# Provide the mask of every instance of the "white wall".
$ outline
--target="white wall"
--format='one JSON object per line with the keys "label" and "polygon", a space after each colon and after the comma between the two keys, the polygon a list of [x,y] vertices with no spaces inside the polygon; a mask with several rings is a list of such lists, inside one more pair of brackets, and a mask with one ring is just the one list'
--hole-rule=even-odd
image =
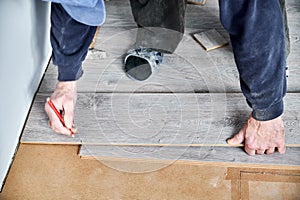
{"label": "white wall", "polygon": [[50,12],[48,3],[43,2],[39,0],[0,0],[0,184],[2,185],[7,173],[13,158],[25,120],[27,115],[34,95],[36,91],[45,68],[49,59],[51,50],[49,42],[49,32],[50,20],[49,16]]}

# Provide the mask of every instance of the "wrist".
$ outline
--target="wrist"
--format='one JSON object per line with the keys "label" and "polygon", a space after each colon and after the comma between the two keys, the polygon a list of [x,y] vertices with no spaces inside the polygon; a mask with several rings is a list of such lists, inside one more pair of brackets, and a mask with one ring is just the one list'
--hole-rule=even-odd
{"label": "wrist", "polygon": [[277,118],[282,115],[284,109],[283,102],[282,100],[278,102],[265,109],[258,109],[254,108],[252,113],[252,117],[257,120],[260,121],[268,121]]}

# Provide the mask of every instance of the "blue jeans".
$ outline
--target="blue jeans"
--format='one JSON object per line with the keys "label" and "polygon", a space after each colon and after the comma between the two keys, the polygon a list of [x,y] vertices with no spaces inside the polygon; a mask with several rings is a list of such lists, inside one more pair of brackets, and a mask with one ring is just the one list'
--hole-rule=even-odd
{"label": "blue jeans", "polygon": [[283,113],[283,98],[286,92],[286,77],[285,70],[286,66],[285,45],[285,34],[282,9],[279,0],[219,0],[221,21],[226,30],[229,32],[234,54],[235,61],[240,75],[241,89],[246,98],[248,103],[253,109],[252,116],[258,120],[268,120],[273,119],[279,116]]}
{"label": "blue jeans", "polygon": [[88,48],[91,42],[96,31],[97,26],[89,26],[78,22],[69,16],[69,15],[63,8],[60,4],[56,3],[51,3],[51,26],[50,39],[53,51],[52,52],[52,58],[53,64],[58,66],[58,81],[71,81],[78,80],[82,76],[83,72],[82,68],[82,64],[87,54]]}
{"label": "blue jeans", "polygon": [[[285,17],[284,0],[219,0],[220,14],[221,22],[230,35],[235,60],[240,76],[241,89],[249,105],[253,108],[252,116],[256,119],[261,121],[274,119],[283,113],[283,98],[286,92],[286,79],[285,70],[286,66],[285,45],[285,33],[283,17]],[[180,37],[164,37],[163,40],[159,38],[165,31],[160,32],[153,34],[153,28],[147,27],[160,27],[183,33],[184,21],[185,6],[186,0],[131,0],[132,13],[137,24],[141,29],[136,42],[137,46],[148,47],[159,47],[156,41],[161,41],[163,47],[162,51],[168,50],[172,53],[181,39]]]}
{"label": "blue jeans", "polygon": [[[246,98],[248,103],[253,109],[252,117],[262,121],[274,119],[283,113],[283,98],[286,92],[286,81],[285,70],[286,66],[285,47],[285,34],[282,4],[279,0],[219,0],[221,22],[230,35],[232,46],[237,67],[240,75],[241,89]],[[162,43],[167,52],[173,52],[180,41],[184,30],[184,26],[185,0],[131,0],[131,4],[133,15],[138,26],[145,29],[149,34],[138,34],[138,38],[137,42],[138,46],[149,48],[154,47],[160,48],[160,43]],[[87,53],[89,45],[96,31],[96,27],[84,25],[72,19],[59,4],[52,3],[51,20],[51,42],[53,49],[53,63],[58,66],[59,75],[57,80],[64,81],[78,80],[82,74],[81,64]],[[155,34],[151,29],[147,31],[147,27],[154,27],[167,29],[171,30],[172,37],[168,37],[165,31]],[[163,36],[163,40],[159,39]],[[175,32],[179,33],[174,35]]]}

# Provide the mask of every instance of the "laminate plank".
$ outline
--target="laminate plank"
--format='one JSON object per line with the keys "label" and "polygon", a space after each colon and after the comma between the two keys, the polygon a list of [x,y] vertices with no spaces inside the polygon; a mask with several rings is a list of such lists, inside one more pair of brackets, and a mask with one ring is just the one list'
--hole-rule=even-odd
{"label": "laminate plank", "polygon": [[51,96],[48,92],[47,94],[39,94],[35,97],[34,102],[29,113],[27,121],[21,136],[21,143],[26,142],[31,143],[35,143],[58,144],[81,144],[81,143],[80,139],[76,133],[74,136],[75,137],[71,137],[55,133],[56,132],[52,131],[48,125],[48,116],[47,116],[45,111],[44,110],[44,106],[46,102],[47,97]]}
{"label": "laminate plank", "polygon": [[[169,92],[164,86],[173,86],[172,89],[175,92],[240,92],[239,77],[235,64],[231,48],[232,47],[228,46],[209,52],[205,52],[201,47],[191,36],[186,34],[173,55],[165,55],[164,63],[160,66],[160,71],[152,77],[149,81],[141,82],[132,81],[124,75],[122,56],[130,48],[131,44],[130,39],[124,39],[131,35],[134,30],[131,31],[124,33],[125,38],[120,35],[116,34],[115,38],[110,39],[96,43],[95,48],[103,50],[107,53],[107,58],[101,59],[95,59],[87,58],[83,67],[85,72],[79,83],[78,88],[78,92],[131,92],[137,88],[141,92],[156,92],[154,91]],[[287,87],[288,92],[300,92],[300,65],[299,67],[300,59],[296,54],[300,52],[298,49],[299,44],[294,40],[291,47],[291,53],[288,59],[288,63],[290,74]],[[48,68],[40,88],[38,92],[53,92],[57,80],[57,68],[51,64]],[[156,87],[140,87],[151,83],[155,82]],[[126,41],[123,44],[121,41]],[[134,40],[132,37],[132,44]],[[122,45],[117,44],[122,43]]]}
{"label": "laminate plank", "polygon": [[291,1],[286,1],[287,15],[289,28],[290,38],[290,44],[291,46],[290,53],[287,59],[287,64],[289,68],[289,72],[288,85],[293,85],[293,91],[295,92],[299,92],[300,90],[300,64],[299,66],[300,60],[300,41],[299,43],[300,34],[299,29],[300,31],[300,1],[294,0],[289,0]]}
{"label": "laminate plank", "polygon": [[[191,36],[193,33],[215,29],[229,42],[229,38],[219,21],[218,12],[218,5],[216,0],[208,1],[206,7],[191,5],[187,5],[186,21],[185,25],[186,29],[184,37],[173,55],[166,55],[165,63],[161,66],[161,70],[150,81],[156,82],[155,87],[140,87],[150,82],[134,82],[126,78],[122,69],[122,57],[133,44],[135,40],[136,30],[133,20],[128,1],[118,0],[107,2],[107,20],[100,31],[95,44],[95,48],[105,51],[108,57],[102,60],[87,58],[84,64],[85,73],[79,82],[78,92],[131,92],[137,88],[141,92],[155,92],[155,90],[163,92],[168,92],[165,86],[173,85],[172,91],[177,92],[240,92],[239,81],[239,77],[234,60],[231,47],[227,46],[210,52],[205,52]],[[291,43],[291,52],[287,61],[289,68],[290,75],[288,79],[288,92],[300,92],[300,56],[299,29],[300,25],[299,2],[294,1],[287,1],[288,21],[290,29]],[[39,91],[43,93],[53,91],[57,80],[57,75],[56,68],[51,64],[46,73]],[[174,73],[174,68],[176,76],[169,76]],[[184,83],[188,83],[192,86],[189,87]],[[119,20],[121,25],[116,24]]]}
{"label": "laminate plank", "polygon": [[136,26],[136,24],[132,15],[130,4],[129,0],[113,0],[115,1],[111,1],[105,2],[106,12],[106,18],[103,27],[106,26],[116,27],[125,26]]}
{"label": "laminate plank", "polygon": [[[123,61],[121,57],[117,58],[109,58],[109,51],[105,50],[108,56],[106,59],[87,59],[83,65],[84,75],[78,82],[78,92],[134,92],[173,92],[177,93],[186,92],[240,92],[238,73],[234,65],[234,61],[229,58],[226,61],[226,54],[216,52],[203,58],[193,58],[189,59],[176,54],[169,55],[165,55],[163,64],[160,67],[159,72],[153,75],[149,80],[141,82],[130,80],[125,74],[123,70]],[[57,68],[50,63],[44,78],[39,90],[40,93],[53,92],[57,81]],[[216,62],[221,62],[224,61],[224,66],[218,66]],[[213,61],[217,57],[218,57],[217,61]]]}
{"label": "laminate plank", "polygon": [[193,34],[194,37],[201,45],[206,51],[210,51],[215,49],[220,48],[228,44],[228,41],[219,34],[215,29],[210,29],[212,30],[205,31],[198,33]]}
{"label": "laminate plank", "polygon": [[[196,94],[175,93],[171,94],[155,93],[130,93],[79,93],[75,113],[75,122],[78,132],[75,138],[54,134],[52,130],[47,126],[47,117],[43,109],[45,101],[49,94],[38,94],[33,105],[21,139],[22,143],[37,143],[100,144],[102,145],[107,144],[116,145],[120,144],[141,145],[162,145],[166,144],[181,145],[197,144],[200,145],[226,145],[226,139],[235,134],[243,125],[251,112],[241,94],[214,94],[210,93]],[[286,104],[284,117],[285,121],[286,139],[286,143],[291,146],[300,146],[299,126],[300,110],[300,104],[299,100],[300,94],[288,94],[285,100]]]}
{"label": "laminate plank", "polygon": [[145,147],[111,146],[104,146],[82,145],[79,154],[82,159],[96,159],[100,161],[115,160],[129,160],[152,161],[150,162],[156,161],[165,162],[170,164],[176,161],[187,162],[198,162],[205,163],[210,162],[214,163],[218,162],[219,164],[226,163],[243,164],[243,166],[256,164],[267,166],[265,165],[278,166],[298,166],[299,170],[300,162],[300,148],[287,148],[286,153],[282,154],[276,153],[272,155],[262,155],[250,156],[246,154],[242,148],[238,147],[217,147],[213,146],[209,147],[165,147]]}

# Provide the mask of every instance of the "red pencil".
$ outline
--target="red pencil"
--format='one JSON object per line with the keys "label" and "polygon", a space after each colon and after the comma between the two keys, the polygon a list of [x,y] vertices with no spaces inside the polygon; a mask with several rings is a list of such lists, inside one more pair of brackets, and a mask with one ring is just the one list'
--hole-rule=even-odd
{"label": "red pencil", "polygon": [[56,108],[51,99],[49,98],[47,98],[47,102],[51,108],[55,113],[64,127],[65,127],[69,130],[70,130],[71,134],[69,134],[73,137],[74,137],[74,133],[71,128],[66,127],[64,119],[62,115],[60,113]]}

